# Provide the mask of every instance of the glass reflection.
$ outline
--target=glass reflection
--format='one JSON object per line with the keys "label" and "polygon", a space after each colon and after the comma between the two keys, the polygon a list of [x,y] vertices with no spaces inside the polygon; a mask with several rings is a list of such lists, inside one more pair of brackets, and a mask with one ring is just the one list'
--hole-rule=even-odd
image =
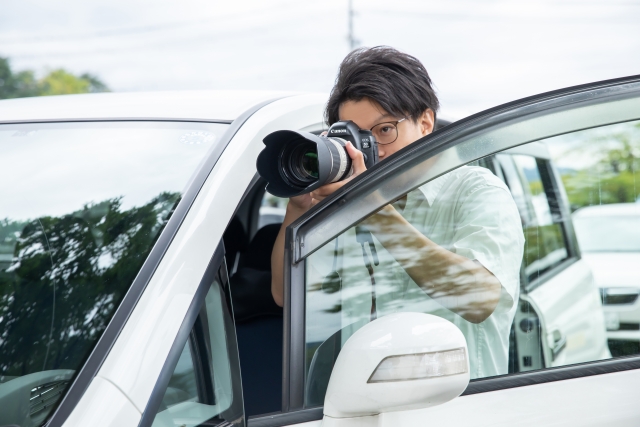
{"label": "glass reflection", "polygon": [[0,151],[5,166],[0,171],[0,181],[6,184],[1,188],[0,229],[0,397],[12,401],[13,411],[0,411],[0,425],[39,425],[45,422],[102,333],[180,200],[184,186],[226,125],[151,123],[90,123],[86,124],[13,125],[0,127]]}

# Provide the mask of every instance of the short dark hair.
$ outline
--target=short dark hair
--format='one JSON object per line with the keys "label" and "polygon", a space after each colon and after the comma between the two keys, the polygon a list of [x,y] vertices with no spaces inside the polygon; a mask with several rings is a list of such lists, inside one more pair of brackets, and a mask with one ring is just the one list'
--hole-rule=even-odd
{"label": "short dark hair", "polygon": [[370,48],[359,48],[348,54],[341,63],[336,81],[330,95],[325,112],[325,121],[330,125],[339,121],[339,106],[346,101],[359,101],[366,97],[373,100],[389,113],[399,117],[408,115],[414,122],[427,109],[431,109],[435,114],[439,107],[439,102],[426,69],[418,59],[388,46],[379,46]]}

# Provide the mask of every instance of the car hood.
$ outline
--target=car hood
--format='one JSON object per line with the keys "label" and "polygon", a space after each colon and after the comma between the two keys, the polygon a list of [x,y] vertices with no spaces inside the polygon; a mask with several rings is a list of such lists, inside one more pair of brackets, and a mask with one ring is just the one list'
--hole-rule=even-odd
{"label": "car hood", "polygon": [[600,253],[583,253],[582,257],[591,268],[598,287],[636,287],[640,288],[640,252],[604,252]]}

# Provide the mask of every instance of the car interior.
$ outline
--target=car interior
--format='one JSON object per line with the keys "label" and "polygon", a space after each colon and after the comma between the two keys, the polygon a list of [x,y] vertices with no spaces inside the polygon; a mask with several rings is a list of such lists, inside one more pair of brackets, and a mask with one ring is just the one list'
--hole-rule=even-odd
{"label": "car interior", "polygon": [[265,181],[256,176],[225,232],[223,238],[226,252],[225,257],[229,273],[235,323],[242,376],[245,410],[247,416],[281,411],[282,374],[283,320],[283,309],[275,304],[271,292],[271,252],[281,225],[284,215],[279,216],[273,209],[261,217],[260,211],[265,201]]}

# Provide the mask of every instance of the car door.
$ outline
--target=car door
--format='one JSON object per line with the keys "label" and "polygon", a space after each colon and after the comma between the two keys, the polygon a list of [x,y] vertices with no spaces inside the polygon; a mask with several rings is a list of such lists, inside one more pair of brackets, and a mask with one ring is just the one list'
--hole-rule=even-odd
{"label": "car door", "polygon": [[[521,100],[469,117],[419,141],[363,174],[289,227],[285,249],[285,347],[283,411],[291,415],[288,422],[281,416],[278,425],[321,419],[324,396],[331,371],[342,346],[355,331],[375,318],[399,311],[419,311],[439,315],[455,323],[464,333],[469,347],[472,381],[463,396],[437,408],[380,415],[380,425],[413,425],[442,422],[452,425],[492,425],[503,421],[535,426],[549,422],[586,425],[618,423],[629,426],[640,414],[635,403],[639,396],[633,382],[639,378],[640,358],[611,359],[606,346],[602,308],[588,269],[582,262],[568,215],[574,201],[567,201],[563,186],[589,168],[594,157],[574,153],[605,146],[593,138],[582,145],[584,133],[595,130],[605,135],[614,135],[620,123],[635,127],[640,119],[640,78],[634,77],[576,87]],[[392,209],[401,214],[416,230],[456,255],[460,254],[488,270],[501,283],[499,300],[490,316],[479,322],[466,321],[465,311],[475,307],[452,285],[464,285],[453,272],[440,277],[459,293],[433,295],[408,272],[412,266],[427,266],[428,256],[409,244],[405,230],[380,232],[378,215],[385,215]],[[517,191],[504,185],[502,171],[487,171],[480,163],[495,155],[506,156],[520,183],[519,201]],[[552,153],[549,159],[507,152],[515,147],[531,153],[540,142]],[[449,216],[437,220],[429,216],[443,200],[450,204]],[[560,178],[549,160],[573,163],[572,169]],[[583,186],[597,187],[598,181],[582,181]],[[529,223],[522,216],[523,211],[532,215]],[[607,389],[606,399],[596,391]],[[579,414],[574,409],[585,406]],[[263,418],[260,425],[270,425]]]}

